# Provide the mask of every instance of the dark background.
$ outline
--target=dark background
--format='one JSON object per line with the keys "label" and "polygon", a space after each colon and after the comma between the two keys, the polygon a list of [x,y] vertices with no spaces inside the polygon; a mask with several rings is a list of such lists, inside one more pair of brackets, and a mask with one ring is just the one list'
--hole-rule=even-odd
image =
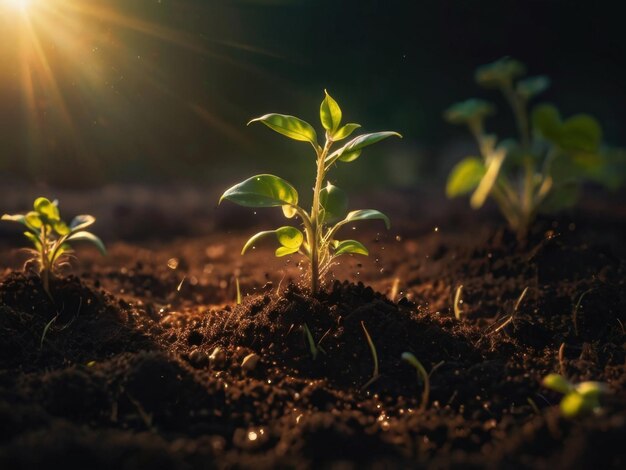
{"label": "dark background", "polygon": [[[311,178],[313,169],[309,146],[282,138],[260,125],[245,127],[247,120],[270,111],[297,115],[319,127],[318,111],[325,87],[341,103],[346,119],[361,123],[366,131],[397,130],[406,137],[401,141],[384,143],[368,151],[352,166],[339,168],[335,176],[355,186],[387,185],[401,188],[442,181],[452,164],[471,148],[465,130],[443,123],[441,111],[453,102],[475,95],[494,100],[501,112],[488,123],[500,136],[513,133],[512,115],[497,94],[479,89],[472,80],[475,67],[508,54],[526,63],[530,73],[551,76],[553,87],[540,99],[557,103],[565,115],[585,111],[601,119],[607,143],[625,145],[623,125],[626,120],[626,39],[618,2],[544,1],[286,0],[100,0],[96,3],[155,28],[151,31],[91,16],[77,40],[94,51],[89,61],[63,51],[50,34],[40,39],[72,123],[71,130],[59,119],[58,102],[44,89],[38,93],[37,126],[32,126],[33,114],[25,108],[11,41],[4,41],[0,49],[0,171],[3,179],[21,179],[71,187],[98,186],[109,182],[172,183],[189,182],[225,186],[258,172],[273,172],[302,184]],[[0,27],[11,27],[11,17],[0,17]],[[89,81],[83,72],[98,64]]]}

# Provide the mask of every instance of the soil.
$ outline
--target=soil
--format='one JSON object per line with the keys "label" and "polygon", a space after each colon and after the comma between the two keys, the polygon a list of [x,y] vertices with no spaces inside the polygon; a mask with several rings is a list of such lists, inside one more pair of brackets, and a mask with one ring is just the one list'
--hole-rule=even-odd
{"label": "soil", "polygon": [[[389,233],[377,233],[375,224],[363,224],[358,238],[371,248],[370,257],[348,257],[330,274],[320,295],[309,296],[303,276],[306,271],[297,258],[275,260],[268,244],[241,258],[238,251],[253,229],[241,223],[240,212],[224,207],[205,216],[213,221],[202,233],[168,222],[167,236],[128,237],[132,242],[118,240],[129,231],[122,226],[108,238],[109,256],[100,259],[90,248],[80,248],[73,269],[52,282],[50,299],[37,276],[21,270],[23,254],[8,247],[20,242],[16,235],[4,241],[0,282],[0,469],[61,468],[68,469],[315,468],[626,468],[626,269],[624,205],[593,200],[575,212],[539,220],[527,242],[518,242],[493,212],[472,213],[464,205],[446,204],[417,213],[420,196],[402,193],[385,201],[398,228]],[[559,395],[541,387],[541,378],[551,372],[563,373],[573,381],[598,380],[610,386],[598,413],[567,420],[559,415]],[[403,352],[412,352],[431,373],[430,401],[422,403],[423,385],[412,368],[400,359]],[[376,347],[380,376],[372,382],[374,362],[364,329]],[[453,298],[462,284],[461,318],[454,318]],[[239,280],[244,299],[237,305],[235,279]],[[306,334],[307,328],[318,348],[314,358]],[[156,227],[163,218],[156,216],[145,224]]]}

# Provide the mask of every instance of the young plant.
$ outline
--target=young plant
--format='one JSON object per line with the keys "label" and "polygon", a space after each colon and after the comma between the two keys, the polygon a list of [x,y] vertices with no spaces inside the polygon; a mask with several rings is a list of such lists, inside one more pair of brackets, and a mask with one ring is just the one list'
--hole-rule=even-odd
{"label": "young plant", "polygon": [[586,114],[578,114],[564,120],[555,106],[548,104],[536,105],[529,115],[529,101],[548,88],[550,81],[545,75],[521,79],[527,69],[523,64],[511,58],[504,58],[493,63],[478,68],[475,75],[477,83],[484,88],[500,90],[513,111],[519,135],[519,139],[508,139],[498,143],[496,135],[485,133],[484,120],[496,111],[493,105],[480,99],[470,99],[452,106],[444,112],[444,117],[450,123],[467,125],[478,144],[479,156],[466,157],[453,168],[447,181],[446,192],[449,198],[473,192],[469,203],[475,209],[480,208],[489,196],[493,198],[511,228],[523,239],[539,211],[553,212],[576,204],[582,181],[591,180],[609,186],[613,185],[605,153],[601,148],[602,130],[596,119]]}
{"label": "young plant", "polygon": [[323,144],[318,143],[317,133],[310,124],[294,116],[273,113],[254,119],[248,123],[260,122],[276,132],[292,139],[310,144],[313,148],[317,171],[313,191],[312,207],[308,212],[299,205],[299,194],[291,184],[280,177],[268,174],[256,175],[228,189],[220,198],[220,203],[225,199],[246,207],[281,207],[285,218],[299,217],[303,231],[293,226],[283,226],[273,230],[260,232],[249,239],[242,249],[242,255],[262,237],[275,236],[279,244],[275,254],[277,258],[299,252],[310,262],[311,293],[317,293],[322,277],[337,257],[347,254],[368,255],[368,249],[357,240],[340,240],[336,238],[341,227],[347,224],[361,220],[380,219],[389,229],[390,223],[388,217],[379,211],[371,209],[348,211],[348,198],[342,190],[327,181],[328,172],[337,163],[350,163],[358,158],[364,148],[392,136],[402,137],[397,133],[389,131],[364,134],[352,139],[333,151],[334,145],[350,136],[361,125],[353,123],[342,124],[342,112],[337,102],[326,92],[320,108],[320,118],[325,137]]}
{"label": "young plant", "polygon": [[41,277],[44,289],[50,296],[50,281],[54,276],[61,265],[67,264],[67,259],[72,253],[70,243],[78,241],[87,241],[92,243],[99,249],[102,254],[107,254],[104,245],[100,239],[92,233],[84,230],[95,222],[95,218],[90,215],[80,215],[74,218],[68,226],[60,217],[57,201],[52,202],[46,198],[40,197],[34,201],[33,206],[34,210],[27,213],[14,215],[4,214],[2,220],[18,222],[24,225],[27,230],[24,234],[35,248],[26,249],[32,256],[27,262],[34,262],[37,270]]}
{"label": "young plant", "polygon": [[409,364],[416,369],[417,375],[417,380],[419,385],[422,381],[424,385],[420,407],[421,410],[425,410],[427,406],[429,401],[430,391],[430,375],[426,371],[422,364],[415,356],[415,355],[409,352],[403,352],[400,358]]}
{"label": "young plant", "polygon": [[601,382],[589,381],[573,384],[563,376],[558,374],[553,373],[546,376],[542,381],[543,386],[564,395],[560,403],[560,409],[563,416],[571,419],[586,413],[598,411],[600,408],[600,396],[608,392],[608,388],[606,384]]}
{"label": "young plant", "polygon": [[372,376],[364,386],[363,384],[362,390],[366,389],[372,384],[380,378],[379,366],[379,362],[377,350],[369,333],[363,321],[361,321],[361,325],[373,360],[373,369]]}

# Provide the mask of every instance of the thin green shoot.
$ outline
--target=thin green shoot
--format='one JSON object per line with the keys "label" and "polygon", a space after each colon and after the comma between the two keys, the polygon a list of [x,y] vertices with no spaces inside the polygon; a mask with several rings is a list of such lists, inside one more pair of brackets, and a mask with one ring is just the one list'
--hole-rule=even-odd
{"label": "thin green shoot", "polygon": [[463,302],[461,297],[462,293],[463,285],[459,285],[456,290],[453,306],[454,310],[455,317],[457,320],[461,320],[461,318],[463,311],[460,305]]}
{"label": "thin green shoot", "polygon": [[420,361],[415,357],[415,355],[409,352],[405,352],[401,354],[401,359],[405,361],[415,368],[417,373],[417,379],[418,385],[423,382],[423,388],[422,397],[420,405],[420,410],[424,411],[428,405],[430,393],[430,375],[426,371],[424,367]]}
{"label": "thin green shoot", "polygon": [[578,321],[578,313],[581,306],[581,304],[585,296],[592,291],[594,291],[592,287],[581,294],[578,299],[573,309],[572,314],[572,320],[574,327],[575,333],[577,337],[579,336]]}
{"label": "thin green shoot", "polygon": [[302,329],[311,354],[313,360],[315,361],[318,356],[319,352],[325,354],[325,350],[319,345],[326,335],[327,334],[323,335],[319,342],[316,343],[310,330],[307,324],[305,322],[302,326]]}
{"label": "thin green shoot", "polygon": [[363,391],[368,388],[372,384],[380,378],[379,367],[379,361],[377,351],[374,343],[365,325],[364,321],[361,321],[361,325],[372,356],[373,362],[373,368],[372,377],[368,381],[362,388]]}
{"label": "thin green shoot", "polygon": [[240,286],[239,277],[237,276],[235,277],[236,291],[236,304],[239,305],[242,303],[242,296]]}

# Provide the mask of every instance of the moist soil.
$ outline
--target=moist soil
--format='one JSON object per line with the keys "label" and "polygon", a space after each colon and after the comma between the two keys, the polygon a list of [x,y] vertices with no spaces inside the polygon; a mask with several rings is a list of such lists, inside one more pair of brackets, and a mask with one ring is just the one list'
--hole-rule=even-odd
{"label": "moist soil", "polygon": [[[108,258],[100,258],[87,248],[77,252],[81,260],[51,283],[52,298],[44,292],[39,277],[20,268],[25,256],[5,243],[0,288],[0,468],[130,469],[255,468],[626,468],[626,301],[623,209],[597,210],[592,207],[558,217],[542,218],[524,243],[501,227],[497,214],[476,215],[464,207],[424,220],[401,214],[399,229],[384,235],[363,227],[358,237],[372,249],[369,257],[347,257],[331,271],[320,294],[312,296],[306,291],[305,268],[297,258],[274,260],[271,246],[260,245],[244,258],[238,252],[252,229],[239,227],[225,217],[204,234],[185,233],[162,240],[110,241]],[[559,416],[559,395],[541,387],[541,378],[554,371],[575,381],[596,380],[610,384],[600,412],[569,420]],[[429,402],[423,403],[424,385],[400,355],[411,351],[431,373]],[[364,332],[368,332],[377,351],[379,376],[373,381],[374,360]],[[454,296],[461,284],[460,320],[454,316]],[[242,302],[236,303],[236,279],[240,282]]]}

